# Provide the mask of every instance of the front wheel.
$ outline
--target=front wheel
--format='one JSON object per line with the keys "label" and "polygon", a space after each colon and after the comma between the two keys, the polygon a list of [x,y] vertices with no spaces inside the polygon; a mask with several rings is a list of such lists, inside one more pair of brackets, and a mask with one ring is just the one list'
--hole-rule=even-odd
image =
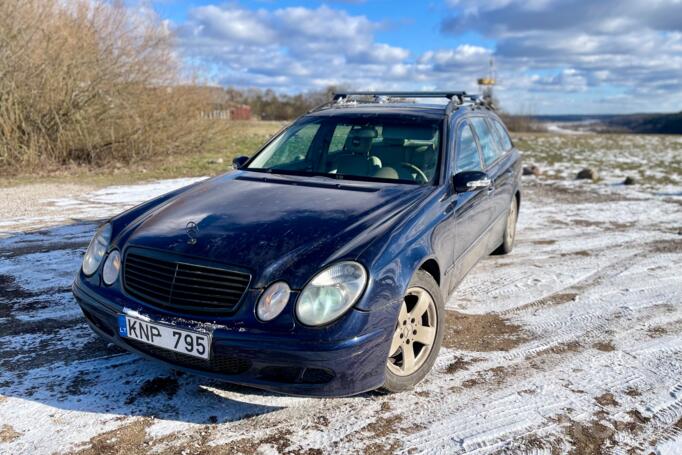
{"label": "front wheel", "polygon": [[433,277],[422,270],[418,270],[415,274],[402,301],[389,352],[385,373],[386,379],[383,388],[390,392],[399,392],[410,389],[425,377],[432,367],[437,357],[443,338],[444,302],[439,288]]}

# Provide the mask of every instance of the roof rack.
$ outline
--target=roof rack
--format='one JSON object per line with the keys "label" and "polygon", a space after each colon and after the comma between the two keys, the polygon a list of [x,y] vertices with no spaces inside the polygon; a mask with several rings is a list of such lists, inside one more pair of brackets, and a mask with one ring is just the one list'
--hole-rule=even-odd
{"label": "roof rack", "polygon": [[366,96],[381,97],[404,98],[437,98],[444,97],[450,100],[454,98],[461,98],[467,95],[464,91],[394,91],[358,91],[356,92],[340,92],[334,94],[334,101],[335,101],[352,96]]}
{"label": "roof rack", "polygon": [[349,91],[335,93],[332,100],[324,103],[310,110],[309,112],[314,112],[336,104],[348,103],[349,97],[374,97],[373,102],[379,103],[384,98],[445,98],[449,100],[448,104],[446,108],[446,113],[449,114],[458,107],[468,102],[477,105],[483,105],[481,96],[469,94],[463,91]]}

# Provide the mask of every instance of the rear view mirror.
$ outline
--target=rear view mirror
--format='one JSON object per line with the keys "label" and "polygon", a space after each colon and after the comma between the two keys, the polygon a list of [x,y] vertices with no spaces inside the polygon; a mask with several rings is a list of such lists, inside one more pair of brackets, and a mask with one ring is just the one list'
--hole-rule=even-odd
{"label": "rear view mirror", "polygon": [[249,159],[249,157],[247,156],[239,156],[235,158],[234,158],[232,162],[232,166],[234,170],[237,170],[242,168],[246,163]]}
{"label": "rear view mirror", "polygon": [[491,181],[486,173],[478,171],[466,171],[455,174],[453,177],[453,182],[456,193],[463,193],[489,187],[491,185]]}

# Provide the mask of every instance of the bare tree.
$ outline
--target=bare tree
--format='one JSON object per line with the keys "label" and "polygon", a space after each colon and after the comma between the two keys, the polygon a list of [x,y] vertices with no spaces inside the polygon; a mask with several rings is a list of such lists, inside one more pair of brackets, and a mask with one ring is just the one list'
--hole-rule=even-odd
{"label": "bare tree", "polygon": [[9,173],[17,170],[70,162],[93,164],[117,160],[130,161],[143,156],[171,153],[200,145],[211,125],[201,121],[199,112],[207,106],[209,92],[192,83],[182,84],[180,67],[174,52],[173,37],[165,25],[150,11],[129,9],[121,2],[111,3],[100,0],[0,0],[0,173]]}

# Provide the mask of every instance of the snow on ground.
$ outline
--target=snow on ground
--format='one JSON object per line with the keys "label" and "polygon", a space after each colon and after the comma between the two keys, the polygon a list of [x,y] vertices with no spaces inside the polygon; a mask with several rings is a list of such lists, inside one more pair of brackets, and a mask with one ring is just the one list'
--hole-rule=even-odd
{"label": "snow on ground", "polygon": [[[27,216],[0,219],[0,242],[5,238],[5,247],[9,241],[20,242],[29,242],[35,239],[35,234],[29,240],[21,236],[12,236],[7,234],[14,232],[23,233],[30,229],[43,229],[47,226],[59,225],[67,233],[79,234],[86,229],[86,237],[90,236],[89,227],[79,222],[83,220],[98,220],[105,219],[135,205],[189,184],[205,179],[206,177],[198,178],[182,178],[159,181],[145,184],[126,186],[113,186],[84,194],[50,199],[45,199],[43,207],[38,207],[37,213]],[[55,234],[51,240],[59,242],[60,238]],[[4,245],[0,243],[0,249]]]}
{"label": "snow on ground", "polygon": [[682,199],[639,187],[627,193],[608,185],[576,186],[531,178],[526,181],[516,249],[507,257],[490,257],[479,264],[450,299],[445,345],[432,372],[414,391],[395,395],[372,393],[341,399],[292,398],[182,374],[106,345],[89,331],[68,289],[97,222],[133,204],[192,181],[180,180],[106,189],[72,198],[46,202],[35,218],[5,219],[0,230],[0,453],[242,453],[458,453],[533,452],[621,453],[628,452],[682,453],[682,235]]}
{"label": "snow on ground", "polygon": [[[572,135],[564,134],[531,134],[521,136],[517,142],[526,152],[526,163],[539,165],[545,179],[555,179],[571,186],[584,186],[586,182],[573,180],[578,172],[585,167],[589,167],[597,171],[602,184],[602,191],[627,194],[637,192],[658,193],[663,196],[667,195],[678,196],[682,195],[682,136],[591,134]],[[625,177],[634,178],[638,184],[633,187],[622,186]]]}

